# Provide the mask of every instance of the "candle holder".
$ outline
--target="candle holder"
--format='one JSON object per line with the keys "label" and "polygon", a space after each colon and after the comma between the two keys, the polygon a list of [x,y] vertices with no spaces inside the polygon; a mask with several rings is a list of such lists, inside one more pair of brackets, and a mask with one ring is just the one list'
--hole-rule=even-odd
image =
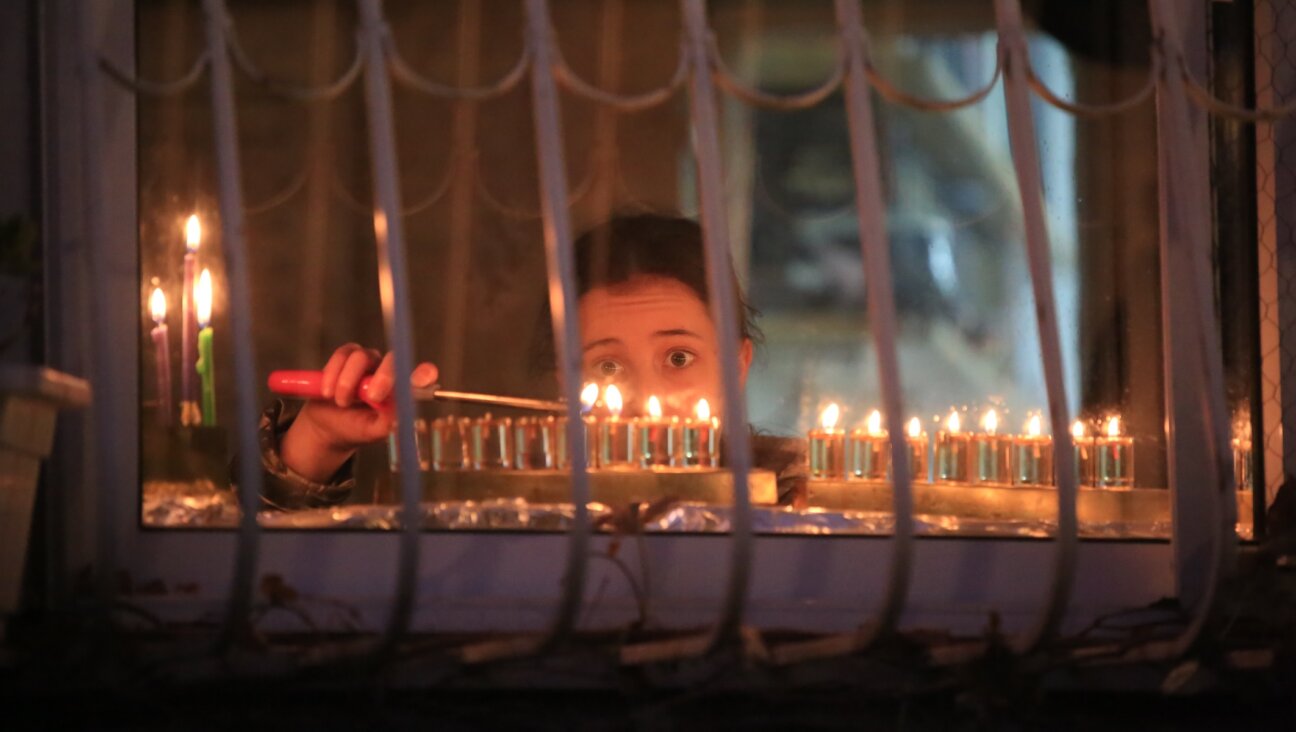
{"label": "candle holder", "polygon": [[635,431],[631,420],[623,420],[617,414],[597,421],[596,428],[597,465],[601,469],[625,469],[637,467]]}
{"label": "candle holder", "polygon": [[463,470],[468,464],[466,445],[467,419],[452,417],[444,417],[433,420],[430,426],[431,466],[434,471],[444,471]]}
{"label": "candle holder", "polygon": [[980,484],[1007,484],[1011,482],[1011,440],[1006,436],[997,434],[998,418],[995,410],[989,410],[981,421],[984,432],[972,435],[972,482]]}
{"label": "candle holder", "polygon": [[929,456],[929,435],[922,430],[921,421],[915,417],[908,423],[906,436],[911,468],[911,477],[914,482],[930,482],[930,476],[928,454]]}
{"label": "candle holder", "polygon": [[720,424],[718,418],[713,417],[706,419],[685,419],[680,427],[681,445],[676,463],[677,467],[704,468],[713,468],[719,465],[719,450]]}
{"label": "candle holder", "polygon": [[[554,460],[555,468],[562,470],[571,468],[571,456],[567,432],[568,419],[564,417],[549,416],[544,419],[551,424],[551,429],[554,436]],[[585,428],[582,421],[581,438],[582,447],[588,445],[588,432]]]}
{"label": "candle holder", "polygon": [[599,431],[601,421],[596,415],[590,415],[583,418],[584,449],[586,450],[587,462],[587,468],[592,470],[600,468]]}
{"label": "candle holder", "polygon": [[638,418],[633,421],[634,456],[638,467],[649,469],[656,467],[667,467],[677,462],[676,453],[682,451],[682,425],[677,417],[669,420],[663,417],[661,403],[657,396],[653,395],[647,401],[648,416]]}
{"label": "candle holder", "polygon": [[558,468],[560,464],[558,446],[559,433],[557,420],[553,417],[521,417],[513,421],[513,467],[520,469],[542,470]]}
{"label": "candle holder", "polygon": [[933,481],[938,482],[966,482],[968,478],[971,435],[962,433],[958,412],[951,412],[947,420],[946,429],[936,432],[933,462]]}
{"label": "candle holder", "polygon": [[1250,421],[1249,409],[1244,408],[1235,414],[1233,425],[1233,437],[1231,441],[1235,486],[1238,491],[1250,491],[1254,488],[1252,441],[1252,431]]}
{"label": "candle holder", "polygon": [[1077,420],[1072,426],[1073,447],[1077,469],[1077,481],[1080,486],[1091,487],[1095,485],[1096,474],[1095,467],[1095,452],[1094,438],[1088,435],[1084,423]]}
{"label": "candle holder", "polygon": [[1241,437],[1232,439],[1235,485],[1238,491],[1249,491],[1253,489],[1252,441]]}
{"label": "candle holder", "polygon": [[1132,488],[1134,480],[1134,438],[1120,434],[1120,417],[1112,417],[1107,421],[1106,434],[1094,437],[1096,486],[1101,488],[1118,489]]}
{"label": "candle holder", "polygon": [[489,415],[471,421],[468,428],[468,445],[469,463],[473,469],[480,470],[509,468],[512,462],[510,437],[511,419],[494,417]]}
{"label": "candle holder", "polygon": [[966,482],[968,477],[968,471],[970,435],[940,431],[936,434],[936,442],[933,471],[935,482]]}
{"label": "candle holder", "polygon": [[972,436],[972,446],[974,470],[972,476],[972,482],[982,484],[1008,484],[1011,480],[1011,442],[1006,436],[990,434],[977,434]]}
{"label": "candle holder", "polygon": [[[429,424],[426,419],[417,418],[414,423],[417,460],[421,472],[428,472],[431,466],[431,458],[432,447]],[[392,473],[396,473],[399,469],[399,442],[396,432],[391,432],[388,438],[388,452],[389,468]]]}
{"label": "candle holder", "polygon": [[890,471],[890,455],[888,433],[881,428],[881,413],[875,410],[869,415],[865,426],[852,430],[847,439],[847,478],[878,481],[887,479]]}
{"label": "candle holder", "polygon": [[1020,436],[1012,443],[1012,481],[1013,485],[1036,486],[1054,485],[1054,463],[1053,444],[1051,438],[1042,436]]}
{"label": "candle holder", "polygon": [[889,476],[890,462],[889,440],[885,432],[879,435],[862,428],[852,430],[848,437],[846,450],[847,477],[864,480],[884,480]]}
{"label": "candle holder", "polygon": [[840,414],[840,409],[836,403],[830,403],[821,413],[819,427],[810,431],[808,437],[808,452],[810,477],[834,479],[847,477],[846,437],[845,431],[836,427]]}
{"label": "candle holder", "polygon": [[682,423],[678,417],[674,417],[669,420],[659,416],[651,416],[635,420],[635,456],[638,466],[644,468],[667,467],[680,462],[676,455],[683,451],[682,438]]}
{"label": "candle holder", "polygon": [[1054,462],[1053,441],[1051,436],[1043,434],[1041,418],[1035,414],[1028,420],[1025,433],[1011,439],[1011,461],[1012,485],[1045,486],[1054,484]]}

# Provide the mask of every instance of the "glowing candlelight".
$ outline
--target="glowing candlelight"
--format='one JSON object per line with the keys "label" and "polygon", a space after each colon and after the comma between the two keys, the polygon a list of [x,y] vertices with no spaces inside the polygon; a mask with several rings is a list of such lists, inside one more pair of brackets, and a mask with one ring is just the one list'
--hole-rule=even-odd
{"label": "glowing candlelight", "polygon": [[1011,481],[1010,460],[1010,440],[997,433],[999,420],[997,412],[993,409],[989,409],[981,420],[982,432],[971,437],[974,449],[973,472],[973,483],[1005,484]]}
{"label": "glowing candlelight", "polygon": [[598,431],[599,417],[592,412],[599,401],[600,389],[595,382],[589,382],[583,388],[580,395],[582,420],[584,440],[584,447],[587,457],[587,468],[593,469],[599,466]]}
{"label": "glowing candlelight", "polygon": [[609,413],[608,417],[599,422],[597,434],[598,466],[604,468],[628,468],[634,465],[633,455],[634,441],[630,422],[621,419],[623,400],[620,390],[615,384],[609,384],[604,391],[603,400]]}
{"label": "glowing candlelight", "polygon": [[720,422],[718,417],[712,417],[708,400],[704,398],[698,400],[694,410],[694,417],[685,419],[680,427],[681,445],[677,452],[676,463],[684,467],[714,468],[719,464],[719,453],[718,442],[720,435]]}
{"label": "glowing candlelight", "polygon": [[1037,414],[1031,416],[1025,425],[1025,434],[1019,436],[1013,441],[1012,468],[1014,484],[1036,486],[1054,484],[1053,451],[1052,437],[1044,434],[1041,416]]}
{"label": "glowing candlelight", "polygon": [[1134,467],[1133,438],[1122,434],[1121,420],[1119,415],[1112,415],[1106,422],[1103,434],[1094,438],[1096,486],[1106,488],[1132,488],[1134,477]]}
{"label": "glowing candlelight", "polygon": [[213,427],[216,423],[216,404],[214,388],[213,334],[211,323],[211,317],[213,293],[210,273],[207,269],[203,269],[194,292],[198,327],[198,361],[193,365],[201,380],[201,425]]}
{"label": "glowing candlelight", "polygon": [[846,477],[845,432],[836,427],[840,417],[840,407],[835,403],[830,403],[821,411],[818,429],[811,430],[809,434],[808,447],[810,466],[810,478],[842,478]]}
{"label": "glowing candlelight", "polygon": [[1253,489],[1253,459],[1252,430],[1247,416],[1244,412],[1234,423],[1234,435],[1231,441],[1233,456],[1235,486],[1238,491],[1249,491]]}
{"label": "glowing candlelight", "polygon": [[907,423],[906,436],[910,454],[911,468],[911,474],[913,481],[917,482],[929,480],[928,459],[928,446],[929,442],[928,435],[923,431],[921,420],[915,416]]}
{"label": "glowing candlelight", "polygon": [[590,382],[585,385],[580,394],[580,401],[582,406],[581,413],[586,414],[590,412],[598,400],[599,394],[599,388],[596,383]]}
{"label": "glowing candlelight", "polygon": [[1095,478],[1095,454],[1093,438],[1087,434],[1087,430],[1084,422],[1077,420],[1072,424],[1071,431],[1074,451],[1078,474],[1077,478],[1079,486],[1093,486]]}
{"label": "glowing candlelight", "polygon": [[[878,410],[873,410],[866,419],[864,428],[852,430],[847,445],[848,477],[870,480],[885,480],[889,470],[889,441],[887,432],[881,427],[882,415]],[[838,415],[833,415],[834,425]]]}
{"label": "glowing candlelight", "polygon": [[183,261],[182,296],[182,312],[181,393],[181,424],[188,426],[200,424],[201,420],[198,389],[191,369],[197,358],[197,340],[195,304],[197,253],[202,237],[201,225],[196,214],[188,217],[184,227],[186,252]]}
{"label": "glowing candlelight", "polygon": [[149,300],[150,312],[155,325],[150,334],[154,344],[157,386],[156,385],[158,403],[156,416],[158,424],[168,428],[172,423],[173,408],[171,363],[169,356],[169,338],[168,327],[166,323],[167,308],[166,297],[159,286],[153,290]]}
{"label": "glowing candlelight", "polygon": [[967,481],[970,435],[961,432],[961,421],[957,411],[952,409],[946,421],[945,429],[937,432],[935,440],[933,479],[939,482],[962,482]]}
{"label": "glowing candlelight", "polygon": [[636,438],[636,457],[639,465],[646,468],[667,466],[671,465],[682,435],[677,434],[681,424],[678,419],[671,421],[664,418],[661,402],[656,395],[649,397],[646,406],[649,415],[635,420]]}

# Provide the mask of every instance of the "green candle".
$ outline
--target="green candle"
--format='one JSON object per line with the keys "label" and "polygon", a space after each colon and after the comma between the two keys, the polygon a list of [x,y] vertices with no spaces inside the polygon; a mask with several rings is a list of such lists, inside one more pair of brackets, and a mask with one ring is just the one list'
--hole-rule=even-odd
{"label": "green candle", "polygon": [[213,338],[211,325],[212,287],[209,270],[203,269],[195,290],[197,317],[199,327],[198,342],[198,357],[195,368],[201,379],[201,425],[213,427],[216,423],[214,380]]}

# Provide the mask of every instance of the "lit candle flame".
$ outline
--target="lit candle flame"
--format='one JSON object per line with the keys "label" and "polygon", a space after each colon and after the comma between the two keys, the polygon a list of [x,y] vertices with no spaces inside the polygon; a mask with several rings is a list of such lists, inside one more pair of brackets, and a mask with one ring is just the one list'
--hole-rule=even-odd
{"label": "lit candle flame", "polygon": [[654,395],[649,397],[647,404],[647,410],[651,419],[660,419],[662,416],[662,409],[660,401],[657,396]]}
{"label": "lit candle flame", "polygon": [[701,421],[706,421],[710,419],[711,415],[710,407],[708,402],[704,397],[697,402],[695,409],[696,418]]}
{"label": "lit candle flame", "polygon": [[823,429],[828,430],[832,430],[838,423],[840,416],[840,408],[838,404],[834,402],[826,406],[822,411],[820,422]]}
{"label": "lit candle flame", "polygon": [[1117,437],[1121,435],[1121,430],[1120,417],[1117,415],[1109,418],[1106,423],[1106,433],[1108,437]]}
{"label": "lit candle flame", "polygon": [[881,422],[882,417],[879,411],[875,409],[868,416],[866,422],[867,431],[870,435],[875,436],[882,434]]}
{"label": "lit candle flame", "polygon": [[167,305],[165,296],[161,288],[159,287],[154,289],[150,297],[149,304],[151,315],[156,324],[160,325],[164,323],[166,316]]}
{"label": "lit candle flame", "polygon": [[202,228],[196,213],[187,218],[185,228],[186,247],[189,252],[196,252],[201,242],[202,232]]}
{"label": "lit candle flame", "polygon": [[961,422],[957,411],[951,410],[950,414],[946,421],[947,431],[952,434],[959,434],[961,427]]}
{"label": "lit candle flame", "polygon": [[594,406],[598,399],[599,393],[599,388],[596,383],[590,382],[585,385],[580,394],[580,399],[582,406],[582,412],[588,412]]}
{"label": "lit candle flame", "polygon": [[909,437],[914,438],[920,437],[922,428],[921,422],[918,417],[913,417],[908,423],[907,429]]}
{"label": "lit candle flame", "polygon": [[991,409],[986,412],[982,419],[982,428],[988,433],[993,435],[997,431],[998,423],[998,417],[997,412],[993,409]]}
{"label": "lit candle flame", "polygon": [[207,327],[211,321],[212,303],[213,295],[211,278],[209,270],[204,268],[194,289],[194,299],[196,307],[196,313],[198,324],[200,329]]}
{"label": "lit candle flame", "polygon": [[1071,427],[1071,433],[1074,439],[1078,440],[1086,438],[1086,428],[1084,423],[1080,420],[1076,420]]}
{"label": "lit candle flame", "polygon": [[1032,415],[1028,421],[1027,426],[1027,434],[1031,437],[1040,437],[1042,433],[1042,422],[1039,415]]}
{"label": "lit candle flame", "polygon": [[613,417],[619,416],[623,407],[623,400],[619,389],[614,383],[608,386],[604,392],[604,400],[610,412]]}

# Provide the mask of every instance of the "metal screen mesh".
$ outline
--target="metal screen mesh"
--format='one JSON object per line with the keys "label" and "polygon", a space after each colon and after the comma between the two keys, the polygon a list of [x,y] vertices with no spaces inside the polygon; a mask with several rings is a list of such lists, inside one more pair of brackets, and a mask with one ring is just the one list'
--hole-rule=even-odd
{"label": "metal screen mesh", "polygon": [[[1283,384],[1296,380],[1296,307],[1292,307],[1296,291],[1296,126],[1290,117],[1256,125],[1257,188],[1257,216],[1259,239],[1261,373],[1265,495],[1274,497],[1286,474],[1296,474],[1296,389],[1283,390]],[[1257,107],[1270,108],[1292,98],[1296,89],[1296,3],[1289,0],[1261,0],[1255,7],[1255,74]]]}

